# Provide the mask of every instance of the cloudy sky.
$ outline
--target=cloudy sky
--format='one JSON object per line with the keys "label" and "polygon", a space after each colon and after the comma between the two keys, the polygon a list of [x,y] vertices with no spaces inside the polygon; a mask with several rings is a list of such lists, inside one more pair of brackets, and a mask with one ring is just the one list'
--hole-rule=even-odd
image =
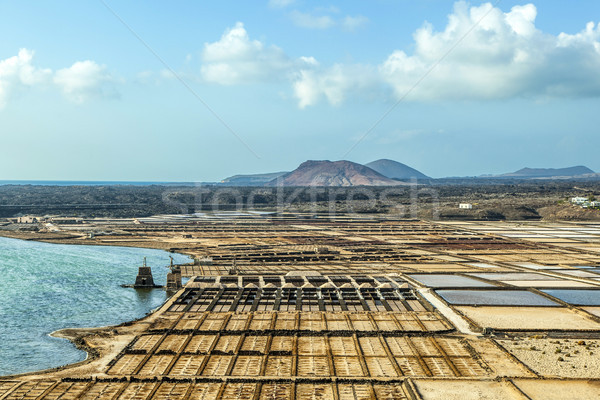
{"label": "cloudy sky", "polygon": [[511,1],[384,0],[315,2],[305,0],[225,1],[73,1],[31,2],[0,0],[0,179],[87,180],[215,181],[234,174],[291,170],[306,159],[349,160],[364,163],[381,158],[395,159],[434,177],[475,175],[507,172],[526,167],[562,167],[582,164],[600,172],[600,1],[578,0],[575,8],[571,1],[547,0],[530,3]]}

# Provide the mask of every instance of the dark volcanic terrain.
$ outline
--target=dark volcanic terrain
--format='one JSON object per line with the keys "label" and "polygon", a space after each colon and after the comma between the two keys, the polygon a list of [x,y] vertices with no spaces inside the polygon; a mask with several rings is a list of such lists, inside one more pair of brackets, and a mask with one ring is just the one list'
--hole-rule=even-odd
{"label": "dark volcanic terrain", "polygon": [[[357,187],[300,187],[272,186],[268,187],[172,186],[151,185],[147,186],[60,186],[0,185],[0,226],[3,218],[12,218],[24,215],[82,217],[111,217],[132,218],[163,214],[185,214],[209,211],[243,211],[250,210],[276,212],[303,212],[315,216],[335,212],[368,213],[395,217],[454,220],[600,220],[600,210],[583,208],[570,203],[569,198],[577,196],[591,196],[600,197],[600,182],[549,181],[545,182],[533,181],[486,180],[480,179],[475,183],[471,180],[461,184],[454,182],[447,184]],[[472,203],[473,209],[459,209],[459,203]],[[16,229],[35,229],[35,225],[12,226]]]}

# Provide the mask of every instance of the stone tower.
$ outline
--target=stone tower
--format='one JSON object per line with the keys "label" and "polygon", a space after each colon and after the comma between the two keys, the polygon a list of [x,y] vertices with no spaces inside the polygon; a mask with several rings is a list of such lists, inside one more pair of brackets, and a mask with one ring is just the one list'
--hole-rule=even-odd
{"label": "stone tower", "polygon": [[146,257],[144,257],[143,266],[139,267],[138,276],[137,274],[135,285],[134,283],[134,288],[154,288],[155,286],[152,275],[151,268],[146,265]]}

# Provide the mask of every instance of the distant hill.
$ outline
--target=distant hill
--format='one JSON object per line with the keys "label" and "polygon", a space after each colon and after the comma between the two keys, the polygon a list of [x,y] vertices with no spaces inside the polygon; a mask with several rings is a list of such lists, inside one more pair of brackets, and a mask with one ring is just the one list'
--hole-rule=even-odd
{"label": "distant hill", "polygon": [[387,159],[380,159],[366,164],[364,165],[368,167],[388,178],[405,180],[413,178],[420,179],[432,179],[419,171],[406,165],[396,161]]}
{"label": "distant hill", "polygon": [[566,177],[572,177],[590,174],[594,174],[594,171],[584,166],[576,166],[572,167],[555,169],[553,168],[524,168],[512,173],[508,173],[495,176],[492,177],[509,178],[524,178],[522,179],[541,178]]}
{"label": "distant hill", "polygon": [[279,172],[259,174],[236,175],[226,178],[221,181],[221,184],[232,186],[262,186],[279,177],[288,173],[288,171],[282,171],[284,172]]}
{"label": "distant hill", "polygon": [[303,163],[295,170],[271,182],[271,185],[294,186],[382,186],[401,185],[406,183],[388,178],[370,168],[363,165],[348,161],[307,161]]}

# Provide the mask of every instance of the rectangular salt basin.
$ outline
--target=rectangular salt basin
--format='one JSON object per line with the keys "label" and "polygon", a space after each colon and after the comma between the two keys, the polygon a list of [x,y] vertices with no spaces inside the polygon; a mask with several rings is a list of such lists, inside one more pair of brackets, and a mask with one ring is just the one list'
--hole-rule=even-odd
{"label": "rectangular salt basin", "polygon": [[563,234],[566,232],[563,230],[547,230],[543,233],[550,235],[558,235]]}
{"label": "rectangular salt basin", "polygon": [[[519,330],[560,329],[577,331],[578,330],[598,330],[600,326],[598,323],[583,315],[574,312],[565,307],[524,307],[496,306],[457,306],[456,308],[481,327],[489,327],[502,330]],[[545,397],[535,398],[542,399]]]}
{"label": "rectangular salt basin", "polygon": [[600,233],[600,230],[591,228],[589,227],[571,227],[567,228],[562,229],[566,231],[585,232],[596,232]]}
{"label": "rectangular salt basin", "polygon": [[522,233],[524,234],[516,234],[504,235],[505,237],[514,238],[550,238],[551,236],[539,234],[528,234]]}
{"label": "rectangular salt basin", "polygon": [[502,268],[502,267],[490,264],[484,263],[467,263],[467,265],[468,265],[480,268],[491,269],[495,269]]}
{"label": "rectangular salt basin", "polygon": [[542,291],[563,301],[573,305],[596,306],[600,306],[600,290],[591,289],[591,290],[563,289],[546,289]]}
{"label": "rectangular salt basin", "polygon": [[457,275],[443,274],[430,274],[416,275],[417,274],[408,276],[429,287],[493,287],[493,284],[484,282],[471,278]]}
{"label": "rectangular salt basin", "polygon": [[600,278],[600,277],[597,273],[589,272],[581,270],[567,270],[563,269],[559,270],[558,269],[556,270],[552,270],[547,272],[554,272],[571,276],[585,278]]}
{"label": "rectangular salt basin", "polygon": [[578,234],[556,234],[558,235],[554,235],[554,236],[562,238],[592,238],[596,237],[592,235]]}
{"label": "rectangular salt basin", "polygon": [[556,280],[556,278],[541,274],[533,273],[529,273],[523,272],[525,273],[472,273],[468,275],[485,279],[494,280],[504,281],[539,280]]}
{"label": "rectangular salt basin", "polygon": [[445,300],[450,304],[461,305],[495,305],[518,306],[559,306],[559,304],[537,294],[523,290],[437,290],[436,292]]}
{"label": "rectangular salt basin", "polygon": [[542,269],[551,269],[556,267],[550,266],[546,266],[528,262],[516,262],[518,263],[513,263],[514,265],[526,268],[541,270]]}
{"label": "rectangular salt basin", "polygon": [[518,287],[545,288],[590,288],[595,287],[595,285],[577,281],[565,280],[524,280],[522,281],[499,281],[501,282],[510,285]]}

